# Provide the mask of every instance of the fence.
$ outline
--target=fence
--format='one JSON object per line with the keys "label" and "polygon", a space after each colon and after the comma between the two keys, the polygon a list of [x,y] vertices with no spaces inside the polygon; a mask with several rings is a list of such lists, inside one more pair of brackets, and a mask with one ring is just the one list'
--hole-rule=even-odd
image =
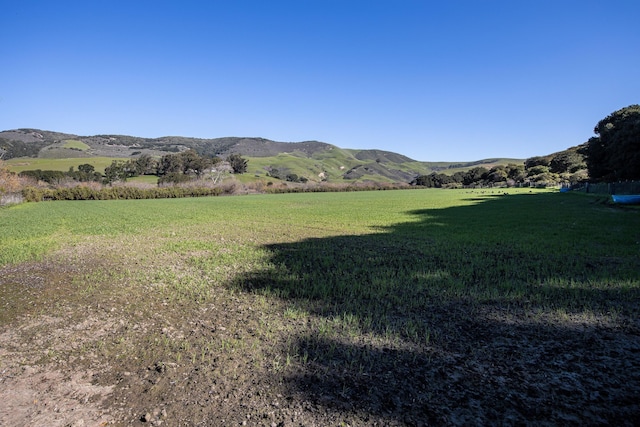
{"label": "fence", "polygon": [[625,182],[607,183],[586,183],[582,189],[587,193],[594,194],[640,194],[640,181],[623,181]]}

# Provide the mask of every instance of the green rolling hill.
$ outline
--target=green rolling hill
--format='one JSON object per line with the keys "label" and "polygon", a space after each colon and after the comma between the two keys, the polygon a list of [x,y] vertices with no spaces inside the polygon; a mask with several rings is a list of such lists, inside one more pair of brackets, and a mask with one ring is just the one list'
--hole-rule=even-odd
{"label": "green rolling hill", "polygon": [[223,158],[233,153],[239,154],[248,160],[248,175],[256,179],[293,174],[313,182],[409,182],[417,176],[435,172],[451,174],[479,166],[490,168],[496,165],[513,163],[522,164],[525,159],[488,159],[469,162],[427,162],[417,161],[401,154],[382,150],[360,150],[343,148],[317,141],[293,142],[278,142],[262,138],[230,137],[207,139],[180,137],[145,138],[121,135],[106,135],[84,136],[34,129],[18,129],[0,132],[0,154],[10,167],[17,171],[29,168],[40,169],[67,170],[70,166],[97,161],[102,169],[106,159],[130,159],[146,154],[156,156],[192,149],[203,155],[217,156]]}

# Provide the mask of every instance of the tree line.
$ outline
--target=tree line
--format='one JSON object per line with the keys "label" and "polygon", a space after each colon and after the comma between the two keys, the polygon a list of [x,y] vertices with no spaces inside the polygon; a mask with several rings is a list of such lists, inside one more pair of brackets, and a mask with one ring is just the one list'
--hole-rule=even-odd
{"label": "tree line", "polygon": [[222,158],[199,155],[195,150],[187,150],[179,153],[165,155],[158,159],[145,154],[134,159],[124,160],[115,160],[105,168],[104,174],[95,171],[95,167],[89,163],[79,165],[76,171],[72,166],[67,172],[47,170],[35,170],[23,171],[19,175],[25,177],[29,177],[52,184],[68,179],[81,182],[98,182],[109,184],[119,181],[123,182],[130,178],[145,175],[155,175],[159,177],[158,183],[179,183],[201,178],[206,174],[213,174],[218,170],[228,170],[236,174],[245,173],[249,162],[238,154],[231,154],[226,159],[226,169],[222,167],[225,162]]}
{"label": "tree line", "polygon": [[435,172],[429,175],[418,176],[411,184],[428,187],[447,188],[478,186],[510,186],[526,184],[533,185],[574,184],[590,180],[596,182],[610,182],[634,180],[640,180],[640,105],[634,104],[616,111],[598,122],[594,129],[596,135],[583,144],[552,155],[533,157],[526,160],[523,165],[496,166],[490,169],[478,167],[451,175]]}
{"label": "tree line", "polygon": [[[419,186],[442,188],[527,185],[538,186],[561,184],[575,184],[589,180],[597,182],[611,182],[625,180],[640,180],[640,105],[635,104],[618,110],[598,122],[594,129],[596,135],[583,144],[552,155],[528,158],[523,164],[498,165],[489,169],[481,166],[474,167],[466,171],[449,174],[436,172],[418,176],[410,184]],[[83,164],[66,172],[45,170],[35,170],[21,172],[20,177],[29,177],[55,185],[68,179],[83,182],[93,181],[109,184],[142,175],[157,175],[159,183],[179,183],[199,179],[207,176],[217,183],[226,171],[238,174],[246,173],[248,161],[237,154],[231,154],[224,160],[218,157],[202,155],[192,149],[155,158],[144,154],[136,158],[127,160],[115,160],[105,169],[104,174],[97,172],[92,164]],[[292,173],[286,168],[271,168],[268,175],[282,180],[304,184],[308,180]]]}
{"label": "tree line", "polygon": [[584,145],[581,152],[585,157],[589,172],[590,179],[597,182],[610,182],[630,180],[640,180],[640,105],[634,104],[616,111],[598,122],[594,129],[595,136],[590,138]]}
{"label": "tree line", "polygon": [[435,188],[484,187],[498,186],[503,187],[510,187],[522,185],[539,186],[555,185],[561,183],[576,183],[587,178],[586,167],[583,155],[578,152],[578,146],[550,156],[540,156],[529,158],[522,164],[497,165],[489,169],[481,166],[475,167],[463,172],[457,172],[453,174],[447,174],[435,172],[427,175],[420,175],[410,183],[420,186]]}

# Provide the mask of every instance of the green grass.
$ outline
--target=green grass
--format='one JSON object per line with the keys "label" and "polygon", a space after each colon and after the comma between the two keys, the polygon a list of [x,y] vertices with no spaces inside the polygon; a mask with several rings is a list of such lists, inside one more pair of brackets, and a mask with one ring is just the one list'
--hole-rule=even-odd
{"label": "green grass", "polygon": [[[344,180],[343,175],[354,167],[370,164],[374,159],[360,160],[354,157],[358,150],[341,149],[336,147],[330,150],[315,153],[310,157],[301,152],[284,153],[269,157],[246,157],[248,161],[248,168],[246,173],[234,176],[236,180],[242,183],[255,183],[256,181],[280,183],[278,179],[267,176],[269,167],[287,171],[287,174],[295,174],[299,177],[307,178],[311,183],[325,180],[335,183],[375,182],[380,183],[397,183],[398,179],[392,179],[376,173],[367,173],[362,169],[358,171],[359,178]],[[10,159],[5,162],[9,170],[17,173],[27,170],[45,170],[68,171],[71,166],[76,169],[79,165],[88,163],[94,166],[96,171],[102,173],[115,160],[127,160],[123,158],[88,157],[85,152],[91,147],[78,140],[66,140],[63,145],[57,144],[57,148],[45,151],[41,158],[18,158]],[[386,166],[391,170],[397,169],[412,174],[430,174],[436,170],[449,174],[459,171],[465,171],[475,166],[469,166],[448,170],[449,162],[416,162],[390,163]],[[488,168],[497,164],[522,163],[520,159],[495,159],[495,163],[490,163],[479,165]],[[150,176],[133,181],[152,182]]]}
{"label": "green grass", "polygon": [[82,157],[78,158],[64,158],[60,159],[52,158],[15,158],[5,161],[5,165],[8,170],[17,173],[27,170],[43,170],[68,171],[71,166],[76,170],[79,165],[88,163],[94,166],[97,172],[104,173],[104,169],[111,164],[113,160],[122,160],[122,158],[96,157]]}
{"label": "green grass", "polygon": [[78,140],[66,140],[64,146],[63,144],[63,148],[70,149],[75,149],[83,151],[89,150],[90,146]]}
{"label": "green grass", "polygon": [[[354,155],[359,151],[336,148],[316,153],[311,157],[298,153],[283,153],[277,156],[269,157],[249,157],[247,176],[267,177],[265,167],[286,168],[289,172],[316,182],[321,180],[319,174],[323,172],[328,180],[334,182],[346,182],[365,181],[369,180],[375,182],[394,182],[394,180],[375,174],[365,174],[358,179],[344,180],[343,175],[353,167],[368,164],[376,159],[358,160]],[[446,167],[451,163],[439,162],[416,162],[389,164],[389,168],[415,173],[429,174],[437,168],[444,168],[446,173],[452,173],[458,170],[448,171]],[[510,159],[499,159],[497,163],[506,162]],[[471,169],[468,167],[461,170]],[[247,182],[247,178],[242,178]]]}
{"label": "green grass", "polygon": [[[271,167],[285,169],[290,173],[296,174],[300,177],[305,177],[311,181],[319,182],[321,179],[318,175],[322,172],[328,173],[334,180],[349,169],[351,164],[357,164],[361,163],[354,159],[343,156],[336,158],[332,158],[330,161],[326,162],[321,159],[313,159],[297,156],[293,153],[283,153],[279,155],[271,157],[257,157],[249,158],[247,176],[258,176],[276,182],[279,180],[267,176],[267,171],[265,168]],[[340,166],[347,167],[343,170],[340,170]]]}
{"label": "green grass", "polygon": [[142,175],[126,179],[128,183],[137,183],[152,184],[156,185],[158,182],[158,176],[154,175]]}
{"label": "green grass", "polygon": [[625,301],[637,297],[640,289],[640,221],[637,212],[596,203],[597,199],[581,195],[529,190],[494,191],[444,190],[411,190],[374,192],[293,194],[164,200],[51,202],[21,205],[0,210],[0,266],[42,259],[55,250],[91,243],[100,253],[102,244],[107,252],[99,256],[115,266],[108,276],[98,271],[97,283],[127,264],[127,274],[157,283],[169,300],[207,301],[218,286],[293,302],[290,309],[343,320],[346,327],[381,335],[390,333],[415,341],[430,340],[434,331],[424,325],[423,311],[435,301],[462,299],[477,304],[496,304],[563,311],[608,313],[613,310],[627,310]]}
{"label": "green grass", "polygon": [[[308,391],[312,382],[334,397],[371,389],[374,401],[381,385],[398,378],[386,391],[413,403],[413,390],[440,391],[459,386],[447,373],[462,369],[466,379],[475,377],[478,365],[492,369],[472,391],[482,394],[496,373],[509,379],[506,391],[518,389],[521,377],[545,372],[554,377],[554,364],[535,366],[520,363],[536,350],[541,360],[567,353],[563,341],[574,335],[580,352],[592,334],[634,333],[631,326],[640,313],[640,217],[637,209],[617,208],[589,195],[538,190],[430,190],[309,193],[185,199],[47,202],[0,208],[1,327],[45,315],[73,328],[75,338],[60,346],[46,321],[37,329],[18,328],[25,343],[37,343],[34,352],[45,363],[74,360],[114,367],[104,383],[113,384],[125,371],[145,375],[164,370],[169,394],[177,381],[195,377],[198,384],[231,384],[234,389],[261,389],[255,383],[266,380],[277,394],[314,398],[317,391]],[[145,412],[154,388],[137,388],[149,381],[131,381],[130,398],[144,393]],[[76,326],[88,319],[96,319],[95,332],[111,330],[110,335],[93,335]],[[199,397],[208,397],[212,387],[199,388]],[[178,411],[180,390],[170,397]],[[191,394],[197,382],[185,384]],[[277,384],[299,384],[283,390]],[[376,404],[364,409],[377,414]],[[547,382],[540,389],[554,390]],[[519,364],[509,373],[513,359]],[[594,376],[603,370],[594,365]],[[615,370],[616,379],[626,374]]]}
{"label": "green grass", "polygon": [[640,226],[637,212],[592,203],[595,199],[579,195],[511,190],[508,197],[501,191],[469,191],[415,190],[411,191],[265,195],[240,197],[164,200],[56,202],[20,205],[0,211],[0,265],[39,259],[51,251],[87,239],[106,240],[135,236],[149,236],[142,243],[161,253],[189,255],[186,264],[198,267],[205,276],[225,277],[235,287],[297,299],[330,299],[334,304],[367,295],[392,295],[402,306],[416,304],[418,293],[424,298],[436,296],[472,297],[484,301],[494,298],[518,302],[542,303],[559,295],[572,300],[568,305],[602,306],[588,301],[591,292],[634,289],[638,286]]}

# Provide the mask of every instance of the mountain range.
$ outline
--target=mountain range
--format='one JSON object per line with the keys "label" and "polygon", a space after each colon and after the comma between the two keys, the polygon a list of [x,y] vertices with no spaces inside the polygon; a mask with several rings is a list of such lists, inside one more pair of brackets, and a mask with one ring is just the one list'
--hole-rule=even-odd
{"label": "mountain range", "polygon": [[399,153],[374,149],[349,149],[318,141],[290,142],[280,142],[258,137],[227,137],[207,139],[173,136],[149,138],[121,135],[102,135],[86,136],[35,129],[17,129],[0,132],[0,155],[5,160],[20,158],[56,159],[85,158],[89,164],[92,157],[129,159],[144,155],[159,156],[191,149],[200,154],[225,158],[231,154],[238,154],[248,160],[248,172],[256,177],[272,175],[274,170],[281,174],[292,173],[312,181],[342,181],[409,182],[417,176],[437,172],[452,173],[478,166],[490,168],[496,165],[513,163],[522,164],[524,159],[493,158],[467,162],[431,162],[417,161]]}

